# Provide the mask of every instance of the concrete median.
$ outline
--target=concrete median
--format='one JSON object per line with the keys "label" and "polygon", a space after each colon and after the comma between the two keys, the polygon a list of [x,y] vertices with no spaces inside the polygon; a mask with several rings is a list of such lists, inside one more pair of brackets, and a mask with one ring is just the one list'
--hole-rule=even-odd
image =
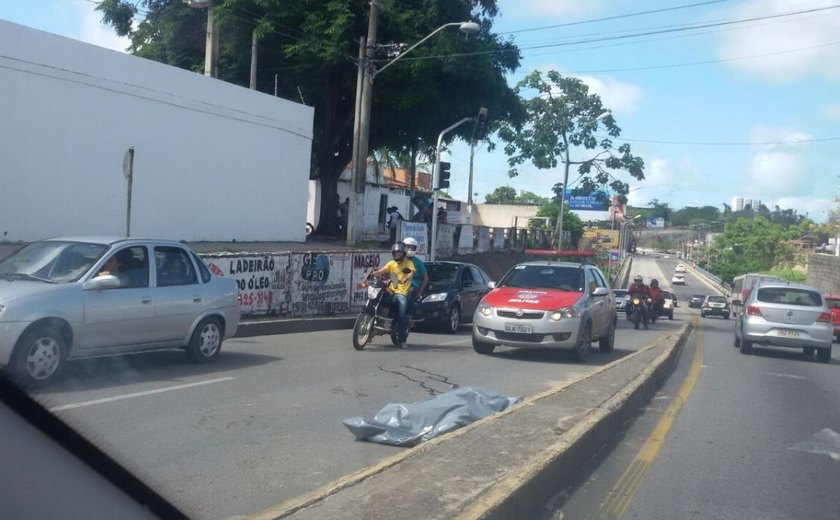
{"label": "concrete median", "polygon": [[346,518],[395,519],[435,518],[492,519],[528,518],[556,493],[573,482],[580,470],[597,452],[610,443],[625,424],[669,376],[692,329],[692,323],[687,324],[662,337],[655,343],[621,358],[576,381],[529,398],[510,410],[482,420],[455,432],[420,445],[256,515],[257,519],[293,518],[342,519]]}

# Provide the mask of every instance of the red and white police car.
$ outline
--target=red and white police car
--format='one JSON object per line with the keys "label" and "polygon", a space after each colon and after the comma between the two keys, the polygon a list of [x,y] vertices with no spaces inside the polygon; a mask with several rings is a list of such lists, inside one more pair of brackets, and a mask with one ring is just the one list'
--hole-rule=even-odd
{"label": "red and white police car", "polygon": [[582,362],[588,358],[592,341],[598,340],[601,353],[613,351],[617,315],[613,296],[605,277],[596,266],[569,262],[540,261],[519,264],[512,268],[480,302],[473,317],[473,348],[480,354],[491,354],[496,346],[565,348],[572,350],[576,359]]}

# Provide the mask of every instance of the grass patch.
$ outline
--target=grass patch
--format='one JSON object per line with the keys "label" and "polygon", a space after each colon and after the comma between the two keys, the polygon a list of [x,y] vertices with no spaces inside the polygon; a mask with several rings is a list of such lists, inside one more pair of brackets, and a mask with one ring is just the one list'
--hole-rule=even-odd
{"label": "grass patch", "polygon": [[775,270],[762,271],[760,274],[765,274],[774,276],[778,277],[783,280],[794,283],[804,283],[806,279],[806,273],[797,270],[791,269],[777,269]]}

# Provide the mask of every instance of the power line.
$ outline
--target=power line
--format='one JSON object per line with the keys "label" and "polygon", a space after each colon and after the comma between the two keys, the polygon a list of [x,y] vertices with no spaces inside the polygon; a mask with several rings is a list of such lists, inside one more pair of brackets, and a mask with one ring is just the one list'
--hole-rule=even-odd
{"label": "power line", "polygon": [[600,42],[621,40],[646,36],[675,33],[715,27],[729,26],[763,20],[774,19],[803,14],[825,11],[840,8],[840,5],[829,6],[791,12],[732,20],[701,24],[696,24],[670,28],[651,30],[634,33],[596,38],[589,38],[541,45],[525,46],[512,49],[499,49],[484,51],[477,51],[406,58],[402,61],[414,61],[454,57],[466,57],[482,55],[499,54],[510,52],[518,52],[526,50],[540,49]]}
{"label": "power line", "polygon": [[[783,145],[791,145],[840,141],[840,136],[835,137],[820,138],[804,139],[800,139],[793,141],[777,141],[755,142],[702,142],[680,141],[655,140],[647,139],[635,139],[622,137],[617,140],[632,142],[656,144],[703,146],[760,146]],[[617,139],[609,136],[599,136],[599,138]]]}
{"label": "power line", "polygon": [[640,16],[650,14],[654,14],[714,4],[727,2],[731,0],[713,0],[692,4],[651,10],[600,18],[560,24],[515,30],[497,33],[498,34],[511,34],[543,30],[580,25],[613,20]]}
{"label": "power line", "polygon": [[640,71],[662,69],[677,68],[739,61],[783,55],[840,45],[840,41],[835,41],[824,44],[775,52],[720,59],[678,63],[645,66],[608,69],[598,69],[574,71],[568,71],[567,74],[583,74]]}

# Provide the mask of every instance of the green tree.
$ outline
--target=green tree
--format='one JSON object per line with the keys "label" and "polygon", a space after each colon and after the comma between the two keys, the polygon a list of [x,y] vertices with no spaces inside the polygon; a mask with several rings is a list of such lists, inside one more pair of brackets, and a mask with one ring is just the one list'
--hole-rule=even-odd
{"label": "green tree", "polygon": [[[220,44],[219,78],[240,85],[248,85],[251,35],[256,33],[259,44],[258,90],[279,95],[315,107],[311,178],[321,179],[323,198],[321,224],[330,228],[335,222],[338,178],[351,161],[359,37],[367,34],[369,2],[332,0],[219,0],[215,9],[219,24]],[[461,117],[474,116],[481,106],[486,107],[490,118],[519,120],[525,115],[505,77],[519,66],[519,51],[511,41],[491,32],[498,10],[496,0],[431,1],[391,0],[381,3],[378,30],[378,66],[391,59],[398,42],[417,42],[445,23],[471,19],[481,24],[481,32],[467,37],[456,30],[443,30],[375,79],[371,120],[370,150],[384,149],[428,153],[429,145],[418,145],[418,138],[424,143],[435,143],[441,130]],[[203,69],[206,11],[188,8],[181,0],[101,0],[97,8],[118,34],[130,36],[132,54],[192,70]],[[472,125],[464,125],[447,136],[447,142],[471,137]],[[490,129],[484,127],[476,138],[486,139]]]}
{"label": "green tree", "polygon": [[510,204],[516,201],[517,197],[517,193],[515,188],[508,186],[502,186],[496,188],[493,192],[485,196],[485,202],[492,204]]}
{"label": "green tree", "polygon": [[672,210],[667,202],[661,202],[657,199],[654,199],[648,203],[652,209],[650,216],[656,218],[662,218],[669,223]]}
{"label": "green tree", "polygon": [[677,210],[673,210],[670,215],[670,222],[672,226],[677,227],[688,226],[700,223],[710,223],[719,221],[721,218],[721,212],[715,206],[708,206],[698,207],[688,206]]}
{"label": "green tree", "polygon": [[793,247],[787,242],[792,236],[780,226],[761,216],[753,218],[740,218],[726,222],[724,233],[716,238],[711,254],[717,259],[714,270],[717,275],[728,281],[740,274],[769,270],[788,261],[794,254]]}
{"label": "green tree", "polygon": [[[644,161],[631,153],[630,145],[625,143],[615,148],[612,140],[620,135],[620,130],[611,114],[597,121],[605,110],[599,95],[590,93],[588,88],[580,79],[565,77],[553,70],[544,74],[535,70],[516,85],[515,91],[527,115],[524,121],[512,119],[501,121],[497,126],[499,137],[505,144],[511,178],[519,175],[521,166],[530,161],[537,169],[550,170],[564,164],[564,178],[568,178],[571,166],[576,164],[578,175],[576,193],[593,193],[598,188],[608,185],[622,196],[628,194],[628,185],[612,176],[611,171],[627,171],[633,177],[640,180],[644,178]],[[588,153],[589,157],[578,161],[571,156],[575,149],[581,154]],[[602,125],[609,137],[599,139],[595,134]],[[555,191],[566,189],[562,182],[555,185]],[[592,150],[599,150],[594,156]]]}
{"label": "green tree", "polygon": [[546,197],[539,196],[529,191],[521,190],[519,194],[516,198],[515,202],[523,204],[534,204],[541,205],[550,200]]}

